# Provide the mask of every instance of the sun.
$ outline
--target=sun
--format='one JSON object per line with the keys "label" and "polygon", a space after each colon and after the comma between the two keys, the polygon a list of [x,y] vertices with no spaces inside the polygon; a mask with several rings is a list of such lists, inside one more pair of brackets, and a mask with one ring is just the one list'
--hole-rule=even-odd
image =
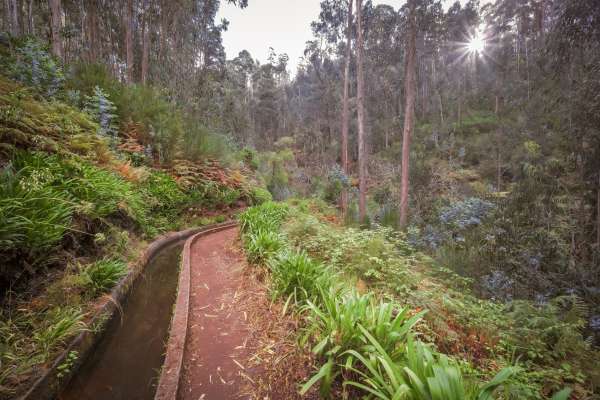
{"label": "sun", "polygon": [[469,52],[474,53],[482,53],[485,47],[485,40],[483,36],[478,32],[475,36],[471,37],[468,43],[467,44],[467,48]]}
{"label": "sun", "polygon": [[477,29],[474,34],[469,40],[466,44],[467,52],[475,54],[480,54],[484,51],[486,43],[485,38],[481,30],[482,29]]}

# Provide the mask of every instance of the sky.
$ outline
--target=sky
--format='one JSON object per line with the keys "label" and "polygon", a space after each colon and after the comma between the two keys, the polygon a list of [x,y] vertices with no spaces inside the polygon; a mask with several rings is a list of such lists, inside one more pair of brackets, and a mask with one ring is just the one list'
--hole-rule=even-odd
{"label": "sky", "polygon": [[[224,18],[230,22],[228,31],[224,33],[223,40],[228,59],[235,58],[240,51],[245,49],[249,51],[251,55],[262,63],[266,62],[270,46],[274,49],[277,54],[286,53],[290,56],[289,68],[293,74],[303,54],[306,42],[312,39],[310,23],[318,18],[320,7],[320,0],[248,0],[249,6],[242,10],[222,0],[217,20]],[[388,4],[398,9],[406,0],[373,0],[373,4]],[[446,6],[450,5],[454,0],[446,0]]]}

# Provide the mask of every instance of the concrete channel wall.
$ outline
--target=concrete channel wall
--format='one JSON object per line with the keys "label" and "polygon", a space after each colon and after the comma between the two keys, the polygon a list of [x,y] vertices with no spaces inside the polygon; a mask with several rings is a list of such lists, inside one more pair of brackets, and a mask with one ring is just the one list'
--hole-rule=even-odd
{"label": "concrete channel wall", "polygon": [[[131,269],[128,275],[123,278],[111,292],[109,301],[105,302],[99,309],[95,311],[88,325],[90,329],[83,331],[71,341],[64,351],[56,357],[49,368],[32,386],[19,400],[49,400],[57,398],[58,396],[95,348],[101,339],[109,321],[118,316],[120,306],[127,298],[131,289],[151,260],[163,249],[173,244],[199,234],[207,234],[235,226],[236,222],[226,222],[197,228],[192,228],[178,232],[170,232],[159,237],[149,245]],[[57,375],[59,371],[58,367],[63,364],[72,350],[78,352],[78,357],[66,375],[59,378]],[[189,296],[189,269],[188,271],[188,292]],[[181,290],[181,285],[177,290]]]}

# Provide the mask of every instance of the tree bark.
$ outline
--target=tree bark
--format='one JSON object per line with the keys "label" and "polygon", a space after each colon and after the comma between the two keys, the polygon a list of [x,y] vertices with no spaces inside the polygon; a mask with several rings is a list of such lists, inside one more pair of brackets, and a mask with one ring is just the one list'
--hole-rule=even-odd
{"label": "tree bark", "polygon": [[133,83],[133,65],[134,61],[133,50],[133,0],[127,0],[126,6],[125,19],[125,28],[126,62],[127,66],[126,75],[126,80],[129,84]]}
{"label": "tree bark", "polygon": [[365,145],[365,126],[364,87],[363,51],[362,14],[362,0],[356,0],[357,14],[358,45],[357,48],[357,108],[358,130],[358,153],[359,175],[359,215],[360,223],[366,222],[366,173],[367,157]]}
{"label": "tree bark", "polygon": [[61,0],[49,0],[49,5],[51,17],[51,44],[52,54],[56,57],[62,59],[64,53],[62,40],[60,34],[62,27],[62,13]]}
{"label": "tree bark", "polygon": [[414,125],[415,87],[416,84],[415,79],[416,43],[415,6],[415,1],[411,0],[409,4],[409,29],[407,41],[406,58],[405,83],[405,114],[403,135],[402,156],[401,184],[400,199],[400,215],[399,224],[401,228],[405,227],[407,222],[408,214],[409,184],[409,159],[411,138]]}
{"label": "tree bark", "polygon": [[98,36],[98,27],[97,6],[98,8],[97,0],[90,0],[85,2],[86,12],[86,21],[88,44],[88,53],[87,51],[88,62],[93,63],[97,62],[99,53]]}
{"label": "tree bark", "polygon": [[10,28],[10,32],[12,36],[19,36],[21,32],[20,33],[19,16],[19,5],[17,0],[10,0],[7,5],[8,7],[7,11],[8,13]]}
{"label": "tree bark", "polygon": [[[349,79],[351,55],[352,26],[353,4],[353,0],[348,0],[348,7],[347,28],[346,37],[346,56],[344,72],[343,106],[342,116],[341,149],[341,157],[342,169],[347,178],[349,176],[348,143],[349,117]],[[348,193],[346,188],[342,188],[341,199],[341,209],[344,216],[346,215],[348,203]]]}
{"label": "tree bark", "polygon": [[597,245],[600,249],[600,171],[598,174],[598,179],[597,200],[597,227],[596,225],[597,233]]}
{"label": "tree bark", "polygon": [[28,34],[33,35],[35,34],[34,29],[35,31],[34,22],[33,1],[34,0],[29,0],[28,3],[27,13],[28,19]]}
{"label": "tree bark", "polygon": [[150,44],[149,25],[149,11],[150,13],[149,4],[149,0],[144,0],[143,7],[143,40],[142,51],[141,74],[141,83],[146,84],[147,80],[149,64],[149,48]]}

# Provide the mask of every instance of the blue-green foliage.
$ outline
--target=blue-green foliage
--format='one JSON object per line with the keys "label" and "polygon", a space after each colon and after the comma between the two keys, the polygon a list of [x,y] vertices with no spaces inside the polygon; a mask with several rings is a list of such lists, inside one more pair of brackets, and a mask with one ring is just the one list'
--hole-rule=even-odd
{"label": "blue-green foliage", "polygon": [[62,89],[65,78],[62,68],[59,64],[48,52],[45,47],[35,40],[29,39],[17,47],[15,53],[15,62],[11,65],[11,69],[10,73],[13,78],[32,87],[37,92],[47,97],[51,97],[55,95]]}
{"label": "blue-green foliage", "polygon": [[95,118],[99,125],[98,134],[101,135],[107,135],[115,138],[118,132],[116,125],[116,108],[113,102],[109,98],[107,93],[98,86],[96,86],[92,96],[86,96],[85,105],[85,111],[86,111]]}
{"label": "blue-green foliage", "polygon": [[460,243],[465,241],[465,233],[470,229],[481,225],[485,220],[495,209],[494,203],[489,202],[478,198],[472,197],[461,201],[455,202],[447,206],[442,208],[439,212],[437,224],[425,226],[422,236],[416,231],[410,238],[413,245],[425,245],[431,248],[435,249],[446,243],[451,242]]}

